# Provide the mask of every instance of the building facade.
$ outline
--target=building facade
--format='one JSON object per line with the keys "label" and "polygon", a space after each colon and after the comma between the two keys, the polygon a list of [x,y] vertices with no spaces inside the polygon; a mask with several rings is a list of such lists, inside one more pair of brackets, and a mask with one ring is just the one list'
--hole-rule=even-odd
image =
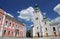
{"label": "building facade", "polygon": [[4,10],[0,9],[0,36],[11,37],[26,37],[26,28],[24,24],[17,20],[13,17],[10,16],[6,14]]}
{"label": "building facade", "polygon": [[57,25],[59,24],[56,25],[52,24],[54,25],[50,24],[50,22],[45,16],[45,14],[43,17],[42,13],[39,8],[37,4],[36,3],[35,9],[33,13],[34,14],[33,18],[33,22],[34,24],[33,25],[35,26],[31,27],[31,32],[32,30],[31,35],[31,36],[36,37],[47,36],[47,37],[50,36],[55,36],[59,35],[58,30],[57,26],[58,27]]}

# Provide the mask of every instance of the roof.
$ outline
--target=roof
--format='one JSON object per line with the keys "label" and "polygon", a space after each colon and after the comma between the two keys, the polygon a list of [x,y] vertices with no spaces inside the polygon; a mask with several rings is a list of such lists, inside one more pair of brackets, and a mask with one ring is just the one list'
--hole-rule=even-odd
{"label": "roof", "polygon": [[24,26],[25,26],[22,22],[8,15],[6,15],[7,20],[9,18],[11,20],[21,24]]}
{"label": "roof", "polygon": [[0,7],[0,11],[3,15],[4,13],[4,9],[3,11]]}
{"label": "roof", "polygon": [[25,26],[25,24],[18,20],[14,18],[11,14],[7,13],[2,9],[0,7],[0,12],[1,12],[7,17],[5,18],[9,18],[11,20],[21,24],[24,26]]}

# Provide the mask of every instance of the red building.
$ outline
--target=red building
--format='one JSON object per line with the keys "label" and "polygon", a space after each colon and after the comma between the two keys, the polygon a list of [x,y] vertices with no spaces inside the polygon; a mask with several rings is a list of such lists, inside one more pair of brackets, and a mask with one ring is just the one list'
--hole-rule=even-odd
{"label": "red building", "polygon": [[26,28],[24,24],[17,20],[15,18],[8,15],[4,13],[5,11],[1,9],[0,10],[0,36],[13,37],[25,37],[26,35]]}

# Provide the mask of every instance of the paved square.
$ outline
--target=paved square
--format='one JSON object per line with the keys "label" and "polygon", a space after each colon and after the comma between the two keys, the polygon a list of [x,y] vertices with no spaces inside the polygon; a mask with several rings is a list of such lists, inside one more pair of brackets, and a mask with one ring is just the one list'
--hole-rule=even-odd
{"label": "paved square", "polygon": [[10,37],[0,37],[0,39],[60,39],[60,36],[56,37],[49,37],[37,38],[22,38]]}

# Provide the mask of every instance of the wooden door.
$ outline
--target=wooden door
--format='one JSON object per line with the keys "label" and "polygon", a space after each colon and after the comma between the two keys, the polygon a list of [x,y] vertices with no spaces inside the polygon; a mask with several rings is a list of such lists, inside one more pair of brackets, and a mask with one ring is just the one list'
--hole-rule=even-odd
{"label": "wooden door", "polygon": [[46,37],[48,37],[48,33],[46,33]]}
{"label": "wooden door", "polygon": [[57,36],[56,32],[54,32],[54,36]]}

